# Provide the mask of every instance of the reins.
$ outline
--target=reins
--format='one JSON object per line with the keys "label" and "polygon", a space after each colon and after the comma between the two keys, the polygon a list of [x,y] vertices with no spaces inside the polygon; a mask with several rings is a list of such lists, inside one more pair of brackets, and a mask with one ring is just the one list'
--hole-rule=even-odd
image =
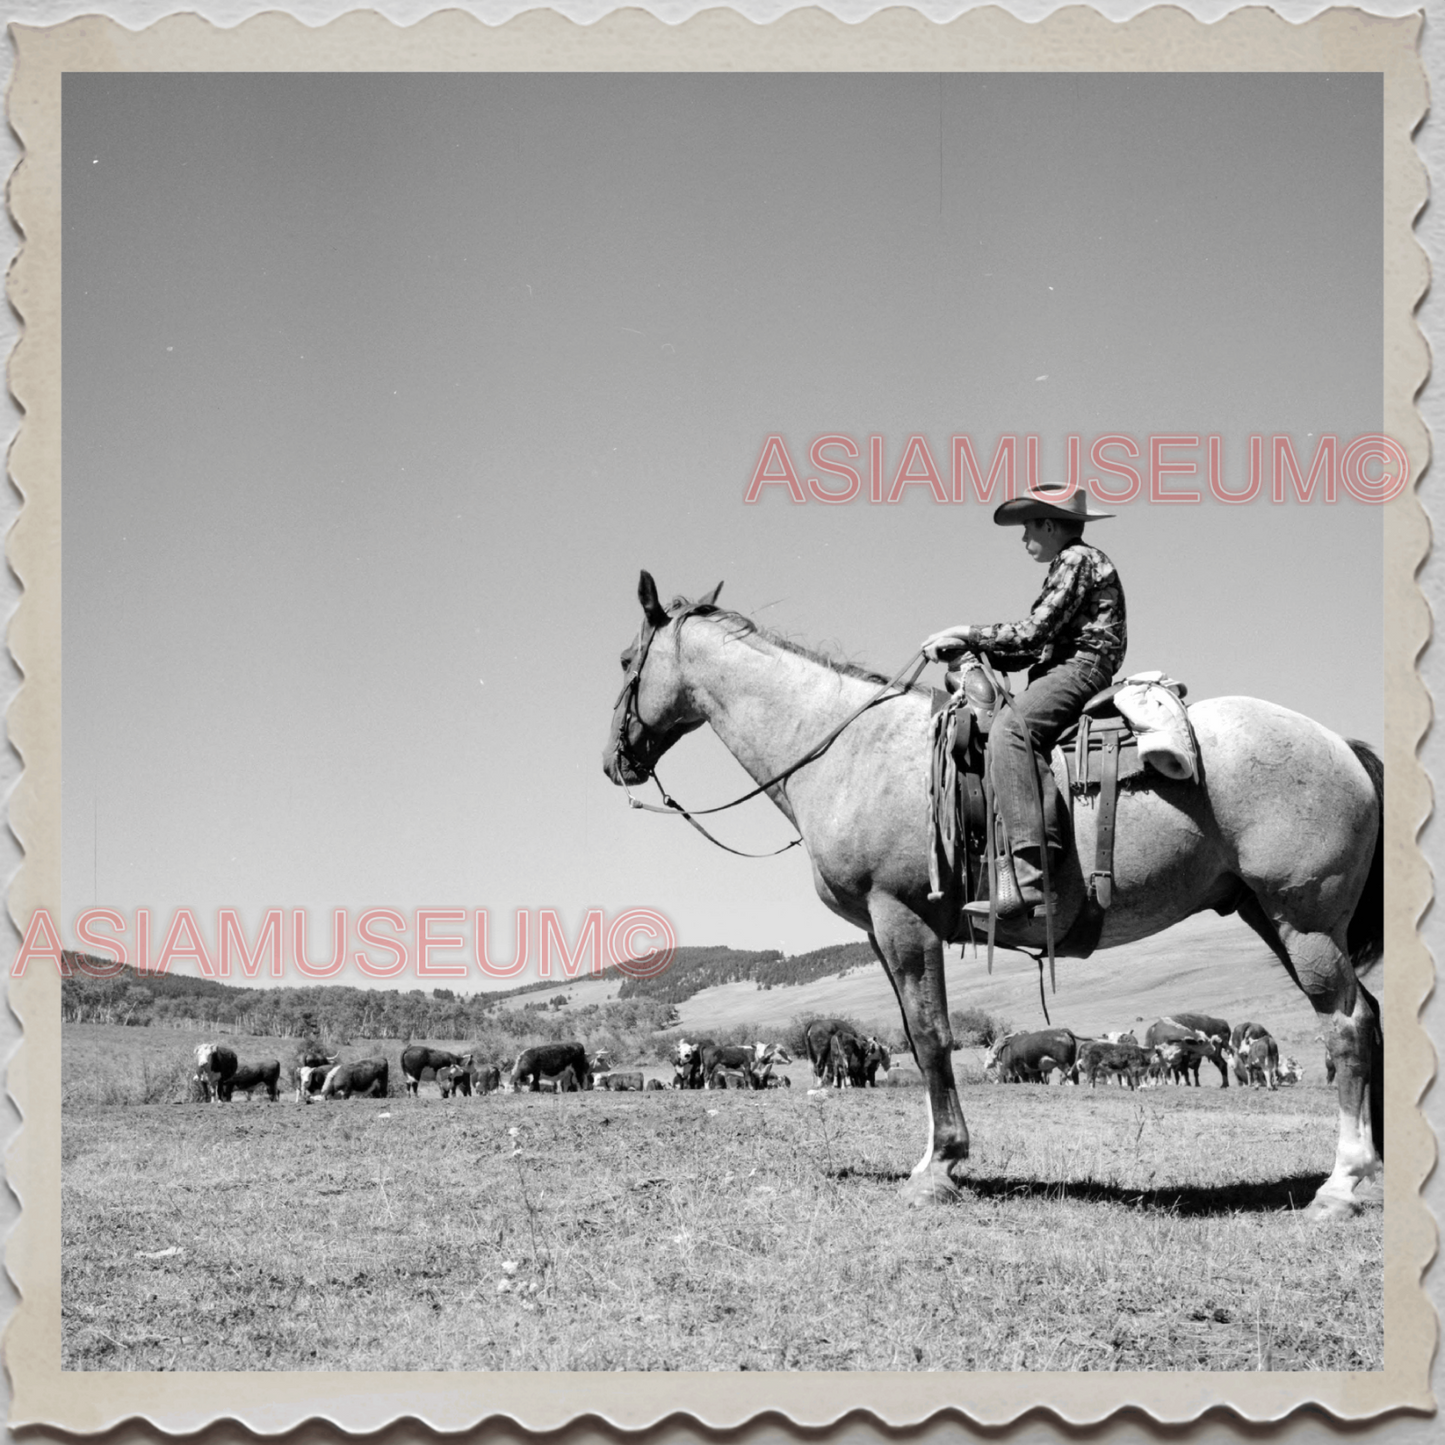
{"label": "reins", "polygon": [[[890,696],[904,696],[929,661],[921,652],[910,656],[898,673],[785,769],[729,802],[704,809],[688,810],[668,794],[656,772],[655,766],[631,755],[626,741],[629,718],[635,718],[645,736],[652,731],[642,717],[636,702],[643,668],[658,628],[651,628],[641,640],[637,662],[619,693],[618,704],[626,700],[627,706],[613,756],[645,769],[664,801],[660,807],[635,798],[619,769],[620,779],[630,808],[682,817],[704,837],[726,851],[742,857],[772,857],[803,843],[801,834],[777,850],[760,854],[743,852],[721,842],[696,821],[697,817],[724,812],[766,792],[821,756],[858,717]],[[678,623],[694,613],[690,608],[671,620]]]}

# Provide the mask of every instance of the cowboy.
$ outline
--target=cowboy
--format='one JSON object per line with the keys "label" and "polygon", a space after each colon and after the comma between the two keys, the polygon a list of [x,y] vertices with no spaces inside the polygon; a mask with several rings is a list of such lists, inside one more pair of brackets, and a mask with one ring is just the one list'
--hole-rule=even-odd
{"label": "cowboy", "polygon": [[[977,654],[987,654],[1002,671],[1028,670],[1028,685],[994,718],[989,737],[989,754],[998,807],[1006,829],[1009,849],[999,851],[994,893],[998,918],[1011,919],[1028,915],[1045,904],[1042,849],[1048,845],[1051,879],[1060,838],[1046,837],[1038,803],[1035,750],[1046,759],[1061,734],[1079,717],[1085,703],[1110,683],[1123,658],[1127,641],[1125,599],[1116,568],[1104,553],[1083,540],[1084,524],[1114,515],[1089,509],[1082,491],[1040,487],[1000,505],[993,514],[996,526],[1023,525],[1023,544],[1033,560],[1048,567],[1041,592],[1026,619],[1013,623],[955,626],[930,635],[921,648],[931,660],[953,662],[965,672],[980,667]],[[985,898],[965,905],[970,914],[987,916],[991,904]]]}

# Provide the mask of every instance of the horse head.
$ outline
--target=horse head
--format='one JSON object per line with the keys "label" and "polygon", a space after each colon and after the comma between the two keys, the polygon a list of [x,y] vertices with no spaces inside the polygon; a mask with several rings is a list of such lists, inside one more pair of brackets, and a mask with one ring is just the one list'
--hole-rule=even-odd
{"label": "horse head", "polygon": [[[676,643],[678,629],[688,617],[713,609],[722,584],[695,601],[678,600],[670,610],[661,604],[653,577],[645,570],[640,575],[638,594],[644,617],[636,639],[620,654],[624,679],[616,702],[603,761],[604,771],[613,783],[637,784],[649,777],[661,756],[682,737],[700,726],[704,718],[695,710],[683,680]],[[656,642],[669,631],[671,645],[658,647]]]}

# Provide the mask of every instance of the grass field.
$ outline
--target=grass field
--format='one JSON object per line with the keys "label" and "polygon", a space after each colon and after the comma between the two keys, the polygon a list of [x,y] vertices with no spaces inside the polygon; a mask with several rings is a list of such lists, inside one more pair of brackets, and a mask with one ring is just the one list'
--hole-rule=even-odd
{"label": "grass field", "polygon": [[[974,1143],[969,1190],[955,1207],[905,1212],[896,1191],[923,1146],[924,1097],[916,1087],[810,1096],[803,1065],[791,1090],[765,1092],[357,1100],[320,1105],[114,1103],[67,1092],[63,1128],[63,1362],[66,1369],[1033,1369],[1371,1370],[1383,1365],[1383,1208],[1325,1230],[1296,1218],[1333,1159],[1335,1096],[1317,1083],[1280,1091],[961,1086]],[[117,1029],[135,1041],[115,1090],[147,1066],[159,1076],[186,1036]],[[245,1056],[290,1055],[286,1044],[246,1039]],[[976,1056],[957,1054],[960,1079],[976,1078]]]}

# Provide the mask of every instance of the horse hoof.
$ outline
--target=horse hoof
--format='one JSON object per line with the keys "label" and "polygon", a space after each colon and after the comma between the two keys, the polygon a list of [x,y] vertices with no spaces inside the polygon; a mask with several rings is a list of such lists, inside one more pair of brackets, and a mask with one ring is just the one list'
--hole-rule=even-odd
{"label": "horse hoof", "polygon": [[1329,1223],[1354,1218],[1362,1212],[1362,1207],[1356,1200],[1335,1195],[1317,1194],[1310,1204],[1303,1212],[1304,1218],[1311,1223]]}
{"label": "horse hoof", "polygon": [[903,1185],[902,1194],[906,1205],[912,1209],[952,1203],[959,1199],[962,1191],[948,1176],[941,1166],[913,1176]]}

